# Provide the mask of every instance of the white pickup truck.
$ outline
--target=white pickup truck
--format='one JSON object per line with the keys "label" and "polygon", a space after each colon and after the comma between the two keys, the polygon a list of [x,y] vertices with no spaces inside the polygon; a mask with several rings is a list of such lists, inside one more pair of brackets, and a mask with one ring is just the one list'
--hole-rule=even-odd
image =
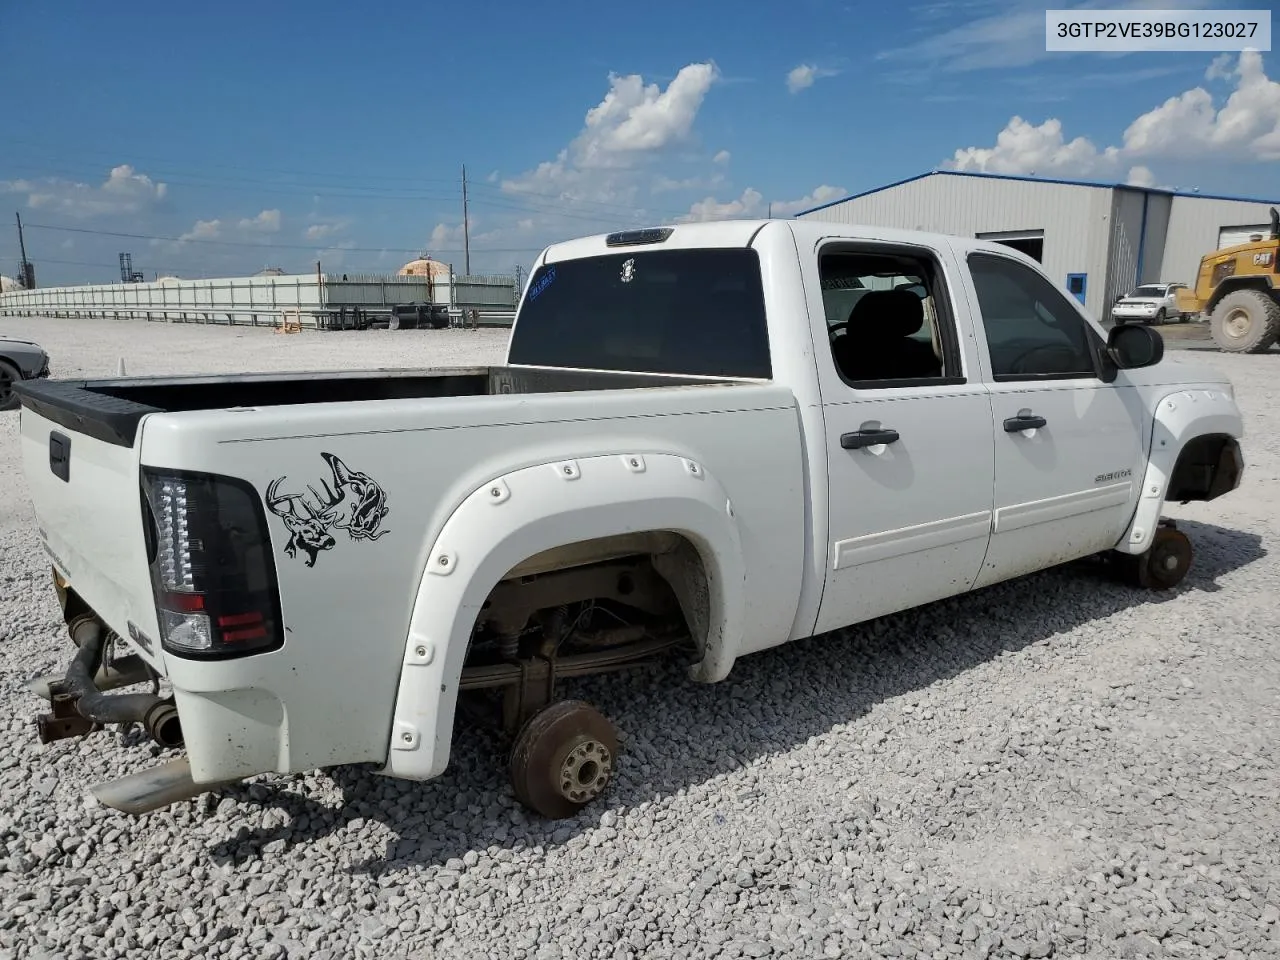
{"label": "white pickup truck", "polygon": [[[184,756],[95,788],[102,802],[137,814],[247,776],[365,762],[387,776],[424,781],[446,770],[461,695],[491,698],[511,743],[509,774],[519,800],[547,817],[567,816],[603,792],[620,757],[617,731],[591,704],[557,698],[557,680],[684,656],[693,681],[718,682],[746,655],[1084,557],[1109,557],[1134,584],[1167,589],[1185,576],[1192,554],[1186,536],[1160,517],[1165,501],[1212,500],[1240,484],[1242,422],[1230,383],[1209,368],[1165,361],[1158,332],[1130,324],[1106,332],[1028,258],[1000,244],[923,233],[771,219],[680,225],[571,240],[544,250],[524,292],[501,367],[21,383],[23,461],[37,520],[76,651],[67,673],[31,683],[54,707],[38,720],[45,741],[132,720]],[[151,679],[153,692],[112,693]]]}

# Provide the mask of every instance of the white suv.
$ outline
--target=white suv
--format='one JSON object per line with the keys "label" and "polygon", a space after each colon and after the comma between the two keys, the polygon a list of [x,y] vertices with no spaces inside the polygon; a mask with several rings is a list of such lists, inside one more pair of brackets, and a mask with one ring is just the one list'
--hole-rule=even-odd
{"label": "white suv", "polygon": [[1114,323],[1139,322],[1150,324],[1162,324],[1167,320],[1187,321],[1195,316],[1196,310],[1190,309],[1193,296],[1186,284],[1180,283],[1143,284],[1126,296],[1118,298],[1111,311],[1111,317]]}

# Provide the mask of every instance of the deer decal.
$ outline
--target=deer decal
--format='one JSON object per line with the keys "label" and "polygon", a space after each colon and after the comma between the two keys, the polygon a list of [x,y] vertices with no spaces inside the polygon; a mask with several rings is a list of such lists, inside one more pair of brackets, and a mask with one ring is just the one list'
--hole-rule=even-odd
{"label": "deer decal", "polygon": [[279,489],[286,477],[278,477],[267,486],[265,498],[268,509],[282,520],[291,535],[284,552],[294,558],[300,549],[306,556],[305,565],[313,568],[319,553],[333,549],[337,542],[332,530],[344,530],[350,540],[377,540],[390,531],[381,527],[388,512],[386,492],[366,473],[350,469],[337,455],[322,451],[321,456],[329,467],[331,478],[320,478],[322,492],[307,484],[307,493],[280,493]]}

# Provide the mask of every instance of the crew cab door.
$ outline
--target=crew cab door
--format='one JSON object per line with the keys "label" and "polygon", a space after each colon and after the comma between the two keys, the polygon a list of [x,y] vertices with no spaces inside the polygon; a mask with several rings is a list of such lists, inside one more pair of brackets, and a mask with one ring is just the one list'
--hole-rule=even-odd
{"label": "crew cab door", "polygon": [[802,263],[809,300],[827,451],[829,494],[825,584],[815,630],[824,632],[969,590],[979,572],[989,539],[993,497],[993,444],[990,398],[978,372],[972,336],[959,336],[948,275],[959,269],[948,253],[906,244],[831,239],[820,242]]}
{"label": "crew cab door", "polygon": [[991,542],[977,587],[1112,548],[1122,536],[1132,514],[1142,478],[1149,424],[1136,391],[1104,381],[1102,359],[1103,341],[1076,306],[1040,272],[1008,255],[985,251],[968,253],[965,279],[984,351],[992,398],[995,442],[995,512]]}

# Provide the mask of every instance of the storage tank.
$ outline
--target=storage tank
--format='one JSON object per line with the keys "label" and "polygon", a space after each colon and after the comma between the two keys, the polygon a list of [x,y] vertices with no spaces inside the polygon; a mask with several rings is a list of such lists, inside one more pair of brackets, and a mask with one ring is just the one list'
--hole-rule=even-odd
{"label": "storage tank", "polygon": [[402,266],[397,273],[401,276],[419,276],[428,277],[434,280],[448,280],[451,271],[448,264],[434,259],[427,255],[425,255]]}

